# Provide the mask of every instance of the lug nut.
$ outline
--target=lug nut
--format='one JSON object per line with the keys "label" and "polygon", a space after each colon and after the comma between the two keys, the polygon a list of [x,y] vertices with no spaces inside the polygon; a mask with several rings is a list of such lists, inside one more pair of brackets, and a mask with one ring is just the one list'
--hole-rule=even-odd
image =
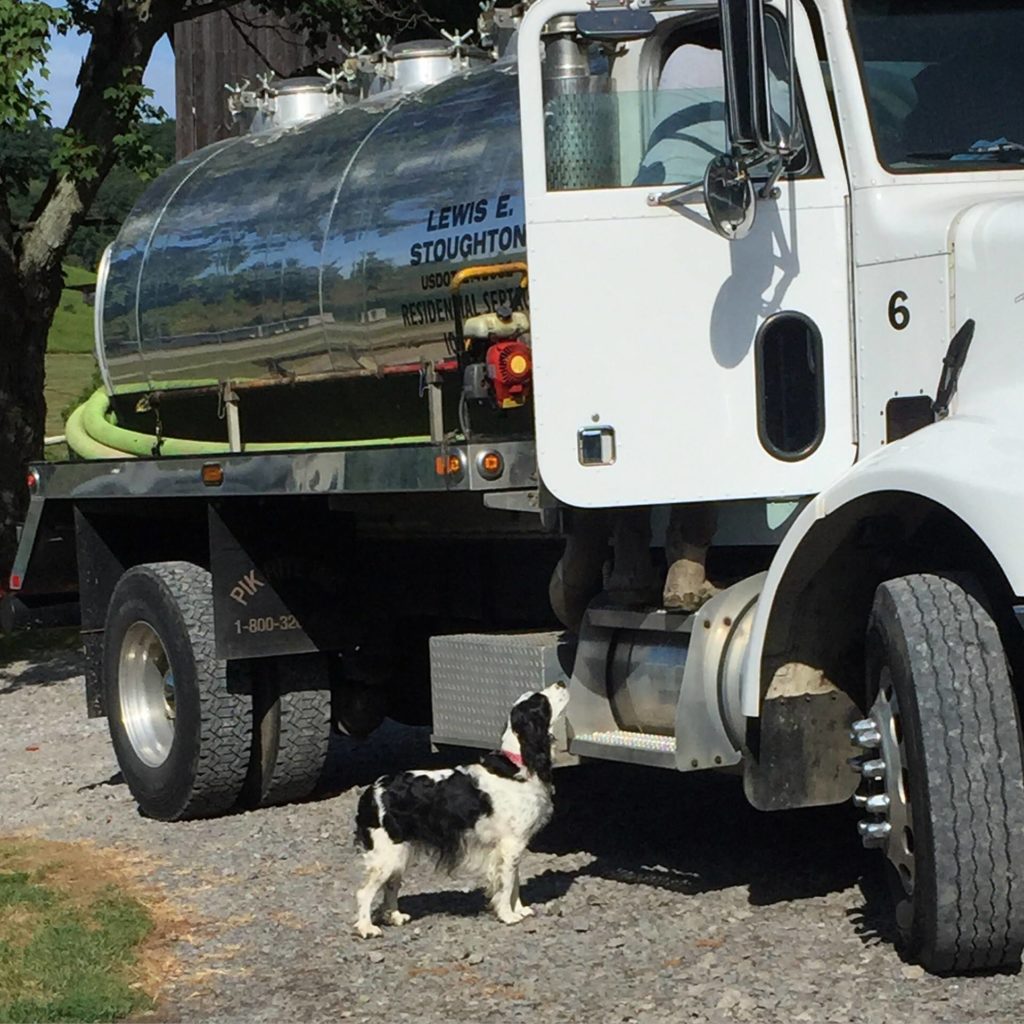
{"label": "lug nut", "polygon": [[864,748],[878,747],[881,741],[881,735],[877,724],[871,719],[865,719],[852,723],[850,734],[851,741]]}
{"label": "lug nut", "polygon": [[878,731],[870,730],[866,730],[862,732],[855,732],[851,731],[850,736],[851,741],[862,748],[877,748],[881,742],[881,736]]}
{"label": "lug nut", "polygon": [[883,779],[887,767],[883,759],[870,759],[862,762],[860,766],[860,770],[863,777],[874,780]]}
{"label": "lug nut", "polygon": [[871,795],[861,794],[854,794],[853,801],[855,807],[873,814],[886,814],[890,807],[891,802],[889,796],[885,794],[875,794]]}
{"label": "lug nut", "polygon": [[886,769],[884,760],[877,758],[868,758],[863,756],[853,757],[848,759],[848,763],[852,770],[859,772],[865,779],[880,779],[884,777]]}
{"label": "lug nut", "polygon": [[891,831],[891,825],[887,822],[876,822],[860,821],[857,827],[864,846],[869,848],[884,845]]}
{"label": "lug nut", "polygon": [[891,804],[890,797],[886,794],[875,794],[868,797],[865,804],[865,808],[869,813],[883,815],[888,813]]}

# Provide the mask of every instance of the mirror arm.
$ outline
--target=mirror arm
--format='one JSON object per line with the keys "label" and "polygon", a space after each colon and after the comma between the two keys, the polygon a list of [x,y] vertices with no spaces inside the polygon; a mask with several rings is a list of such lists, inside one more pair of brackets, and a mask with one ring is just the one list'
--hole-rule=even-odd
{"label": "mirror arm", "polygon": [[647,204],[652,207],[670,205],[695,193],[703,191],[703,182],[698,182],[662,192],[650,192],[647,197]]}
{"label": "mirror arm", "polygon": [[785,155],[780,155],[773,165],[769,177],[758,192],[758,198],[766,200],[775,200],[779,199],[781,195],[781,191],[777,186],[778,181],[785,170],[787,163],[787,159]]}

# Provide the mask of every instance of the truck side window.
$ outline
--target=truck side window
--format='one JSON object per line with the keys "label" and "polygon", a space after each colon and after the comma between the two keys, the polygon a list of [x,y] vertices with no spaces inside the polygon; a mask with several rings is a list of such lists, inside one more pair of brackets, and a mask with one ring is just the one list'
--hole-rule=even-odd
{"label": "truck side window", "polygon": [[[548,188],[552,191],[686,184],[701,181],[710,159],[728,151],[727,108],[719,22],[714,17],[688,22],[664,41],[660,69],[652,87],[631,89],[621,80],[612,81],[605,67],[589,60],[590,74],[549,83],[545,109]],[[786,44],[781,20],[769,17],[766,40],[773,114],[787,130],[790,113]],[[798,157],[792,172],[801,173],[808,161]]]}
{"label": "truck side window", "polygon": [[728,150],[723,56],[716,24],[705,24],[687,30],[686,35],[672,40],[674,44],[662,66],[654,99],[654,128],[649,137],[639,170],[633,183],[637,185],[684,183],[700,180],[710,159]]}

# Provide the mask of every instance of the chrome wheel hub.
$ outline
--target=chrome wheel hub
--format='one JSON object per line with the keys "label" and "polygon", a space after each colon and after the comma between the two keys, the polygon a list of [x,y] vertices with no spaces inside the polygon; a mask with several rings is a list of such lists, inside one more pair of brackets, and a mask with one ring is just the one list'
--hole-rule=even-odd
{"label": "chrome wheel hub", "polygon": [[118,670],[121,721],[134,751],[143,763],[150,767],[159,767],[167,759],[175,734],[176,697],[173,676],[165,649],[155,630],[147,622],[139,621],[132,624],[126,632],[121,647]]}
{"label": "chrome wheel hub", "polygon": [[898,876],[904,897],[897,907],[897,919],[902,928],[908,926],[915,880],[914,829],[909,796],[906,753],[899,705],[888,668],[883,668],[879,682],[879,693],[866,718],[853,723],[850,736],[855,744],[865,750],[865,754],[851,759],[850,764],[862,777],[861,784],[853,799],[855,805],[869,816],[858,823],[858,829],[865,847],[882,849]]}

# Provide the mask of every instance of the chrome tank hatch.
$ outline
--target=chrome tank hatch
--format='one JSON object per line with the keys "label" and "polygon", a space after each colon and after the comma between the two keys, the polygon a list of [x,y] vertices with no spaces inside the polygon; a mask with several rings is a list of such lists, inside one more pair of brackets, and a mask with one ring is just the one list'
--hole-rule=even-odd
{"label": "chrome tank hatch", "polygon": [[289,127],[319,118],[339,107],[342,101],[336,76],[326,75],[319,77],[307,77],[266,81],[257,96],[256,110],[250,125],[250,131],[257,132]]}
{"label": "chrome tank hatch", "polygon": [[491,55],[482,49],[466,45],[469,34],[461,35],[445,33],[445,39],[412,41],[391,46],[385,44],[375,68],[377,83],[371,92],[392,88],[414,90],[435,84],[457,73],[486,65],[492,62]]}

